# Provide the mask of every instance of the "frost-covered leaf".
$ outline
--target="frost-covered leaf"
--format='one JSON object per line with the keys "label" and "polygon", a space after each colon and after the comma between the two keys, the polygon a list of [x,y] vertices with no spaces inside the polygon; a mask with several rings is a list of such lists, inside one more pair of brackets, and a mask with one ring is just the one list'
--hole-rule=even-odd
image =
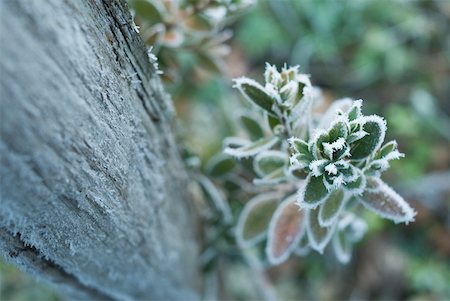
{"label": "frost-covered leaf", "polygon": [[280,204],[274,214],[270,223],[268,233],[268,239],[266,247],[266,254],[270,263],[274,265],[279,264],[287,259],[293,250],[296,248],[301,237],[305,232],[305,210],[300,209],[295,202],[295,194],[294,196],[289,197]]}
{"label": "frost-covered leaf", "polygon": [[362,116],[362,109],[361,111],[362,104],[362,100],[357,100],[355,101],[354,101],[350,109],[349,109],[347,114],[349,122],[350,121],[352,121]]}
{"label": "frost-covered leaf", "polygon": [[356,172],[357,168],[350,164],[345,160],[340,160],[333,163],[333,165],[337,168],[338,172],[338,173],[342,173],[343,177],[343,178],[345,182],[354,181],[357,176]]}
{"label": "frost-covered leaf", "polygon": [[319,222],[319,209],[307,210],[307,232],[309,241],[311,247],[320,253],[322,253],[324,249],[330,240],[335,229],[335,225],[327,227],[322,227]]}
{"label": "frost-covered leaf", "polygon": [[367,230],[367,224],[361,219],[357,217],[351,213],[346,213],[339,221],[332,241],[335,254],[339,261],[343,263],[348,263],[351,258],[352,250],[352,245],[361,239]]}
{"label": "frost-covered leaf", "polygon": [[326,158],[330,159],[331,160],[339,160],[343,157],[349,154],[348,149],[347,147],[345,138],[341,137],[336,140],[330,143],[326,142],[323,143],[323,152]]}
{"label": "frost-covered leaf", "polygon": [[389,219],[397,223],[403,222],[407,224],[413,221],[416,213],[410,205],[390,187],[378,178],[372,177],[368,177],[367,182],[367,188],[360,198],[358,197],[359,201],[367,208],[373,211],[382,217]]}
{"label": "frost-covered leaf", "polygon": [[322,204],[319,210],[319,221],[320,225],[325,227],[331,225],[335,223],[337,218],[342,210],[345,204],[347,198],[344,193],[342,189],[339,189],[332,192]]}
{"label": "frost-covered leaf", "polygon": [[272,108],[274,101],[270,94],[266,90],[265,88],[255,81],[245,77],[235,79],[235,87],[239,89],[242,94],[250,101],[266,111],[267,112],[273,115],[276,115]]}
{"label": "frost-covered leaf", "polygon": [[351,258],[352,252],[352,244],[347,238],[344,232],[338,231],[337,230],[334,236],[333,235],[332,243],[333,249],[337,258],[341,263],[345,264],[349,262]]}
{"label": "frost-covered leaf", "polygon": [[317,158],[326,158],[330,160],[338,160],[344,156],[347,156],[349,153],[348,147],[346,143],[346,139],[348,134],[348,128],[346,122],[340,119],[340,120],[334,122],[330,128],[327,132],[323,131],[316,131],[314,138],[315,149],[314,152]]}
{"label": "frost-covered leaf", "polygon": [[246,203],[244,208],[238,219],[236,230],[236,239],[240,246],[244,247],[248,247],[260,241],[265,237],[271,218],[277,207],[280,196],[278,193],[264,193],[256,196]]}
{"label": "frost-covered leaf", "polygon": [[359,119],[362,123],[362,130],[369,133],[359,140],[355,141],[351,146],[351,159],[358,160],[364,159],[375,153],[380,147],[383,142],[385,137],[386,127],[385,121],[379,116],[374,115],[372,116],[362,117]]}
{"label": "frost-covered leaf", "polygon": [[305,154],[295,153],[291,155],[291,156],[289,159],[290,166],[294,168],[298,168],[302,169],[304,168],[308,170],[309,172],[309,166],[314,158],[308,154],[304,155]]}
{"label": "frost-covered leaf", "polygon": [[368,135],[368,133],[362,130],[355,132],[351,134],[347,137],[347,143],[350,144],[355,142],[356,141],[361,139],[367,135]]}
{"label": "frost-covered leaf", "polygon": [[305,224],[305,234],[303,235],[302,236],[297,246],[293,251],[295,255],[300,256],[306,256],[311,250],[310,243],[309,245],[308,235],[306,235],[306,221]]}
{"label": "frost-covered leaf", "polygon": [[295,69],[295,77],[294,79],[301,84],[303,84],[305,88],[313,88],[310,79],[309,75],[305,74],[298,73],[299,66],[298,65],[290,68],[292,69],[290,70]]}
{"label": "frost-covered leaf", "polygon": [[355,173],[355,177],[350,179],[347,179],[345,184],[344,185],[345,189],[353,194],[358,195],[362,194],[366,186],[366,177],[362,172],[361,170],[355,168],[351,168],[353,169]]}
{"label": "frost-covered leaf", "polygon": [[280,85],[282,80],[281,75],[277,69],[278,68],[274,65],[270,65],[269,63],[266,63],[266,65],[264,75],[265,81],[274,85],[276,86]]}
{"label": "frost-covered leaf", "polygon": [[276,127],[280,126],[280,120],[276,117],[272,115],[268,114],[265,114],[265,116],[267,124],[272,131],[274,131]]}
{"label": "frost-covered leaf", "polygon": [[254,179],[253,183],[256,185],[270,185],[277,184],[286,180],[286,168],[282,167],[281,167],[268,174],[262,178],[258,179]]}
{"label": "frost-covered leaf", "polygon": [[390,166],[390,161],[399,159],[405,156],[397,150],[397,144],[395,141],[391,141],[383,146],[380,150],[376,152],[374,158],[365,170],[365,174],[372,176],[380,176],[383,171],[387,170]]}
{"label": "frost-covered leaf", "polygon": [[316,130],[312,139],[312,152],[315,158],[318,159],[322,159],[324,158],[323,153],[323,143],[329,141],[329,138],[327,132],[323,131]]}
{"label": "frost-covered leaf", "polygon": [[300,98],[299,97],[299,83],[298,83],[294,81],[290,81],[289,83],[284,86],[280,89],[280,94],[282,101],[283,102],[285,106],[290,107],[297,103]]}
{"label": "frost-covered leaf", "polygon": [[321,92],[317,92],[318,88],[308,86],[303,89],[303,97],[294,105],[287,104],[291,111],[290,115],[287,119],[287,122],[292,123],[292,127],[295,133],[300,131],[301,127],[309,127],[311,123],[312,107],[316,97]]}
{"label": "frost-covered leaf", "polygon": [[324,174],[326,166],[328,165],[330,161],[325,159],[321,159],[319,160],[315,160],[310,162],[309,166],[309,170],[310,170],[312,176],[317,177],[318,177]]}
{"label": "frost-covered leaf", "polygon": [[387,143],[382,147],[380,149],[377,153],[375,157],[378,159],[383,158],[387,156],[392,152],[396,150],[397,150],[397,142],[395,141],[390,141]]}
{"label": "frost-covered leaf", "polygon": [[324,177],[324,182],[326,189],[330,192],[341,188],[344,183],[345,183],[343,174],[341,173],[336,174],[338,175],[333,175],[325,174]]}
{"label": "frost-covered leaf", "polygon": [[269,174],[287,165],[287,154],[283,152],[279,151],[274,151],[268,150],[270,151],[265,151],[260,153],[254,158],[253,163],[253,167],[256,174],[260,177],[264,177]]}
{"label": "frost-covered leaf", "polygon": [[387,170],[388,169],[390,165],[388,160],[384,159],[377,159],[379,160],[374,160],[370,162],[369,166],[365,169],[365,175],[370,176],[379,177],[383,171]]}
{"label": "frost-covered leaf", "polygon": [[338,115],[339,110],[341,112],[347,111],[352,105],[353,104],[353,100],[349,98],[345,98],[343,99],[337,100],[333,102],[323,116],[321,117],[320,122],[317,127],[317,129],[326,130],[327,130]]}
{"label": "frost-covered leaf", "polygon": [[397,149],[397,142],[395,141],[390,141],[380,148],[380,150],[376,152],[374,159],[377,159],[374,161],[384,161],[389,162],[389,161],[398,159],[404,157],[404,154],[399,152]]}
{"label": "frost-covered leaf", "polygon": [[[277,105],[280,105],[282,102],[278,89],[279,88],[269,83],[265,83],[267,84],[264,87],[265,92],[266,92]],[[268,112],[270,111],[265,110]],[[273,107],[272,108],[273,110]]]}
{"label": "frost-covered leaf", "polygon": [[202,189],[207,196],[213,203],[217,210],[219,210],[221,213],[225,224],[229,224],[233,222],[233,217],[228,203],[221,191],[205,176],[199,176],[199,183]]}
{"label": "frost-covered leaf", "polygon": [[328,190],[325,186],[323,176],[316,177],[311,175],[309,175],[305,182],[304,186],[299,190],[298,197],[298,202],[301,208],[313,208],[321,204],[329,194]]}
{"label": "frost-covered leaf", "polygon": [[309,149],[308,148],[309,146],[307,142],[301,139],[293,137],[292,137],[288,139],[288,142],[291,148],[294,152],[302,153],[309,153]]}
{"label": "frost-covered leaf", "polygon": [[251,143],[252,142],[247,139],[240,137],[226,137],[223,142],[223,147],[226,148],[231,148],[233,149],[245,146],[251,144]]}
{"label": "frost-covered leaf", "polygon": [[252,139],[259,139],[263,137],[264,136],[264,132],[261,126],[258,122],[258,121],[251,117],[247,115],[243,115],[239,118],[242,124]]}
{"label": "frost-covered leaf", "polygon": [[295,180],[302,179],[306,179],[308,175],[308,171],[300,165],[292,165],[288,168],[287,172],[288,176],[292,179],[297,179]]}
{"label": "frost-covered leaf", "polygon": [[309,145],[303,140],[297,138],[291,137],[288,141],[290,147],[293,152],[290,158],[290,163],[293,168],[295,165],[299,165],[303,168],[308,166],[314,158],[314,156],[310,153],[309,149]]}
{"label": "frost-covered leaf", "polygon": [[342,219],[339,222],[338,227],[338,231],[345,231],[348,240],[353,243],[361,240],[367,230],[367,223],[363,219],[359,218],[353,213],[346,212]]}
{"label": "frost-covered leaf", "polygon": [[276,144],[279,140],[277,136],[272,136],[270,137],[262,138],[256,141],[246,145],[236,148],[228,147],[223,151],[227,154],[233,156],[237,158],[241,158],[246,157],[253,156],[261,152],[269,149]]}
{"label": "frost-covered leaf", "polygon": [[206,169],[207,174],[213,177],[220,177],[225,175],[229,173],[235,168],[236,164],[236,163],[233,159],[228,156],[223,154],[224,153],[219,153],[211,158],[208,162],[205,169]]}
{"label": "frost-covered leaf", "polygon": [[343,121],[339,120],[332,125],[328,132],[329,142],[334,142],[338,140],[340,138],[344,138],[344,142],[347,137],[348,133],[348,131],[347,124]]}

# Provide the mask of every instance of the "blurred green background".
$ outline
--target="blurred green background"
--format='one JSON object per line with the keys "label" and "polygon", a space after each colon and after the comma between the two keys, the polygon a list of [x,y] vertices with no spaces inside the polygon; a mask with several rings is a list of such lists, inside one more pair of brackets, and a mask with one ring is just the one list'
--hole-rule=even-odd
{"label": "blurred green background", "polygon": [[[370,231],[355,250],[352,261],[347,265],[340,265],[332,256],[312,254],[302,258],[293,258],[281,266],[269,269],[269,274],[280,300],[374,300],[450,300],[450,32],[450,0],[275,0],[259,2],[230,26],[235,35],[227,42],[231,47],[231,53],[225,59],[225,76],[201,71],[201,62],[195,61],[188,51],[180,51],[178,71],[183,82],[167,82],[166,87],[173,97],[177,111],[178,134],[190,150],[204,161],[220,150],[223,138],[236,132],[232,110],[241,103],[232,87],[231,78],[244,75],[261,80],[265,63],[300,65],[302,72],[310,74],[313,84],[321,87],[327,102],[346,96],[364,100],[365,114],[376,113],[385,117],[388,123],[388,139],[397,139],[400,151],[406,154],[406,158],[396,161],[384,177],[418,210],[416,222],[407,226],[394,224],[366,213]],[[0,263],[0,300],[59,300],[52,291],[37,284],[10,266]],[[251,285],[241,285],[251,277],[238,261],[223,259],[229,268],[222,275],[225,288],[224,298],[235,300],[258,300],[262,298]]]}

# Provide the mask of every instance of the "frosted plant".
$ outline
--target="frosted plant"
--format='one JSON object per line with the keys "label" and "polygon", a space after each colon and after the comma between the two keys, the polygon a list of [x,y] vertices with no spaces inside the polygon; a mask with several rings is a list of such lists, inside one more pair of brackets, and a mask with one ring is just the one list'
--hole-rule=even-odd
{"label": "frosted plant", "polygon": [[403,154],[399,152],[395,141],[384,143],[387,126],[383,118],[375,115],[363,116],[361,100],[342,99],[334,102],[325,113],[319,113],[314,110],[316,104],[321,104],[320,91],[312,86],[308,76],[299,72],[299,67],[283,67],[280,72],[275,66],[267,64],[264,75],[265,83],[261,84],[251,79],[244,77],[235,80],[235,86],[254,108],[250,113],[242,114],[240,119],[250,138],[230,137],[224,141],[225,147],[224,153],[241,160],[241,168],[234,169],[234,177],[243,179],[253,175],[253,181],[244,188],[254,196],[244,206],[236,225],[236,240],[243,249],[265,241],[265,253],[269,264],[278,264],[284,261],[292,254],[304,256],[312,249],[321,253],[330,242],[338,260],[344,263],[350,261],[352,245],[361,239],[367,228],[365,222],[357,215],[361,206],[397,223],[408,223],[414,220],[415,212],[397,193],[380,179],[382,172],[389,168],[390,161],[401,158]]}
{"label": "frosted plant", "polygon": [[184,63],[179,54],[192,55],[198,66],[207,71],[220,72],[225,72],[224,56],[229,53],[229,48],[224,42],[231,37],[231,32],[223,29],[227,24],[254,4],[255,0],[214,0],[210,1],[194,0],[128,0],[136,15],[136,20],[139,26],[133,24],[133,28],[140,33],[145,43],[154,46],[153,53],[157,54],[160,60],[161,69],[165,70],[163,78],[173,81],[181,81],[180,70]]}

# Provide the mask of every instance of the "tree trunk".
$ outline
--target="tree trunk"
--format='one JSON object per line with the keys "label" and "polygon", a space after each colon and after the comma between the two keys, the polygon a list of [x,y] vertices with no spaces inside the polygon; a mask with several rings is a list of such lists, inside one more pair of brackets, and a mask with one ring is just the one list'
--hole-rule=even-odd
{"label": "tree trunk", "polygon": [[132,18],[124,1],[102,0],[1,0],[0,5],[1,20],[0,63],[0,109],[1,130],[0,147],[1,163],[0,252],[8,261],[41,278],[49,280],[79,298],[128,300],[132,299],[187,300],[199,299],[198,243],[195,236],[196,218],[187,189],[187,176],[175,144],[171,127],[172,107],[149,60],[144,46],[133,26]]}

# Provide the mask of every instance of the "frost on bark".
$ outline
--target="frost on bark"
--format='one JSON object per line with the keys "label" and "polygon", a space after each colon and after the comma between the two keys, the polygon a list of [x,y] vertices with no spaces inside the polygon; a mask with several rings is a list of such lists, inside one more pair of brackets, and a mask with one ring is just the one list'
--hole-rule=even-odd
{"label": "frost on bark", "polygon": [[186,186],[187,178],[171,132],[172,108],[157,76],[149,63],[145,48],[133,27],[132,19],[123,1],[103,0],[64,1],[58,0],[1,0],[0,5],[0,118],[1,126],[0,149],[1,161],[0,252],[6,259],[38,277],[49,280],[75,296],[92,299],[128,299],[189,300],[198,299],[198,248],[195,236],[196,218],[190,204]]}

